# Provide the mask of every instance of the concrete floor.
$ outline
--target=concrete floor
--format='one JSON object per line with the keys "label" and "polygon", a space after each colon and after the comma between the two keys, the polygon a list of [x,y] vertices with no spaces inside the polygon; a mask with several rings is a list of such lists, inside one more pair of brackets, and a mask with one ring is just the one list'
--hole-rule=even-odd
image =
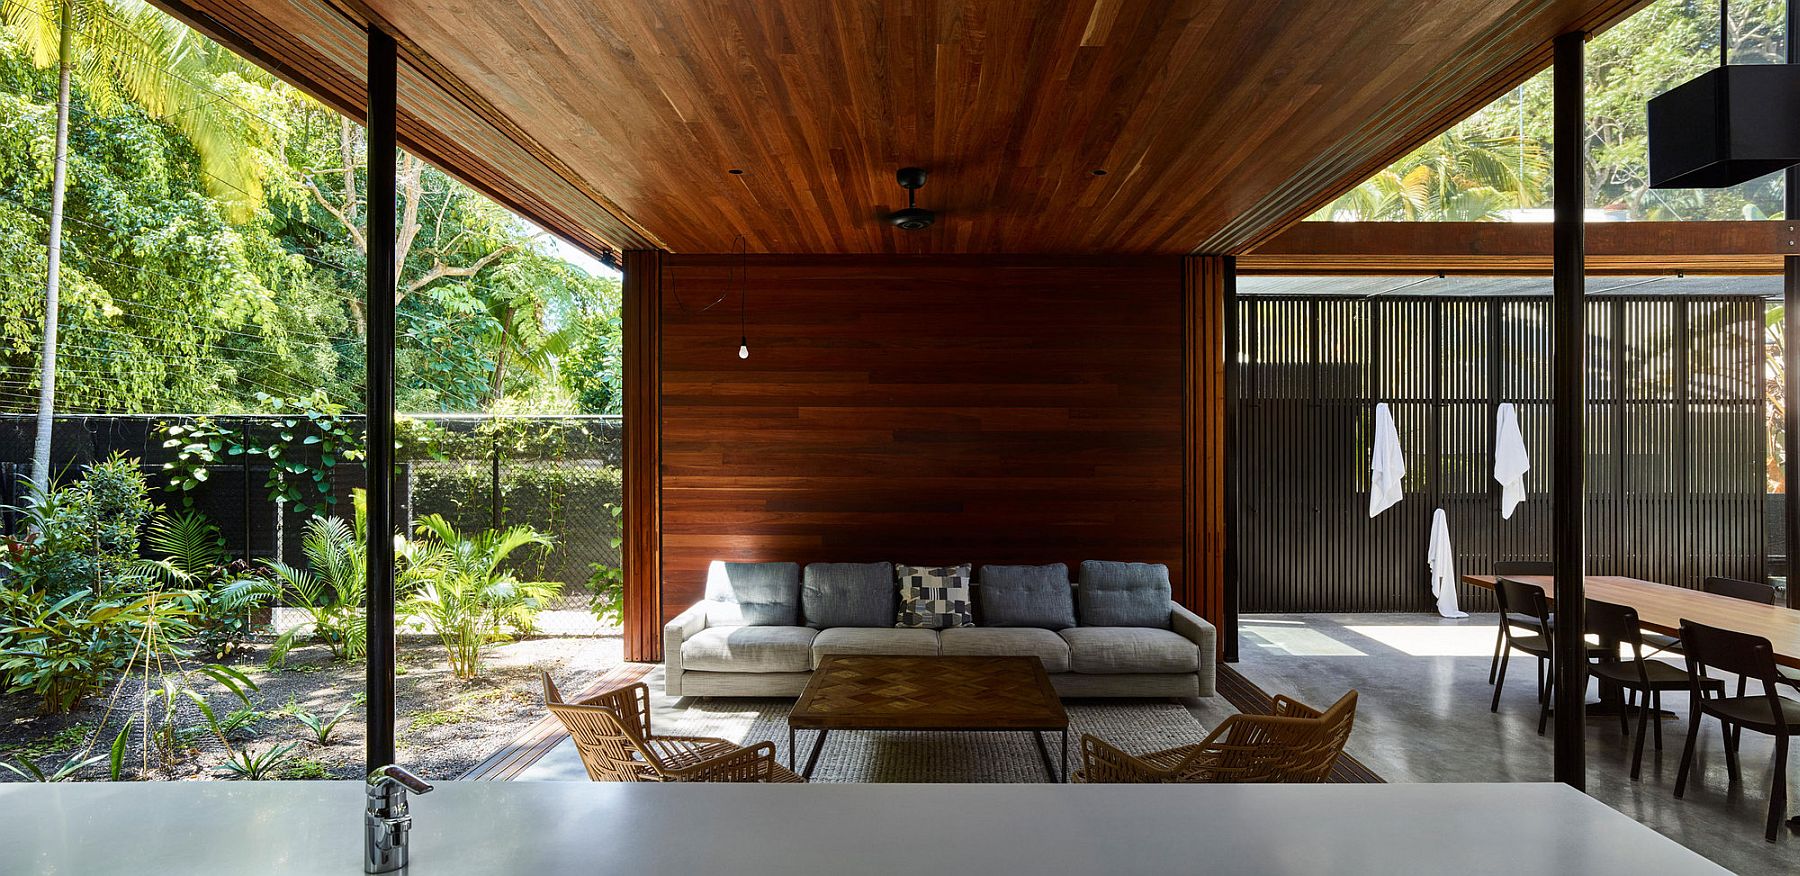
{"label": "concrete floor", "polygon": [[[1239,671],[1271,694],[1284,693],[1310,704],[1328,705],[1350,687],[1360,691],[1356,729],[1348,750],[1386,780],[1394,782],[1550,781],[1552,749],[1550,736],[1538,737],[1534,661],[1522,655],[1513,656],[1498,714],[1488,712],[1492,688],[1486,683],[1497,621],[1490,613],[1456,621],[1418,614],[1359,614],[1351,615],[1255,615],[1242,618]],[[1663,707],[1678,716],[1663,723],[1665,749],[1659,757],[1647,740],[1641,783],[1628,780],[1632,739],[1621,736],[1616,718],[1587,721],[1588,793],[1727,868],[1743,874],[1800,874],[1800,834],[1785,829],[1773,845],[1762,839],[1772,776],[1772,738],[1746,732],[1740,747],[1743,785],[1729,786],[1718,723],[1704,723],[1685,800],[1672,797],[1689,704],[1686,694],[1664,694]],[[1789,760],[1790,814],[1800,811],[1800,751],[1792,751]],[[1231,708],[1218,698],[1191,707],[1207,726],[1214,726]]]}

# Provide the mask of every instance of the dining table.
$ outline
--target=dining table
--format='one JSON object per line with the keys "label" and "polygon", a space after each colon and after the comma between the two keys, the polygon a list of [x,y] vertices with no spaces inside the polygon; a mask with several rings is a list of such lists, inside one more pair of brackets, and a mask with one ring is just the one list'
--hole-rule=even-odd
{"label": "dining table", "polygon": [[[1764,604],[1626,576],[1595,575],[1583,577],[1585,597],[1591,600],[1627,606],[1635,610],[1644,629],[1673,636],[1679,636],[1681,620],[1686,619],[1706,625],[1763,637],[1771,642],[1776,661],[1784,666],[1800,668],[1800,611],[1772,604]],[[1508,579],[1537,586],[1553,604],[1553,577],[1546,575],[1510,575]],[[1461,580],[1471,585],[1494,590],[1498,575],[1463,575]]]}

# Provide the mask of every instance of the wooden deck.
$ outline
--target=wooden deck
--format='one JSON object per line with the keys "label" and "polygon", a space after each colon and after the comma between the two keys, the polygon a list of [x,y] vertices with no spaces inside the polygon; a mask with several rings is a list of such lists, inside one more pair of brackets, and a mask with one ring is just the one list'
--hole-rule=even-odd
{"label": "wooden deck", "polygon": [[[508,781],[514,779],[550,751],[568,735],[558,720],[546,712],[544,716],[500,749],[459,777],[463,781]],[[651,664],[625,663],[608,670],[588,687],[568,697],[571,703],[638,682],[654,668]]]}

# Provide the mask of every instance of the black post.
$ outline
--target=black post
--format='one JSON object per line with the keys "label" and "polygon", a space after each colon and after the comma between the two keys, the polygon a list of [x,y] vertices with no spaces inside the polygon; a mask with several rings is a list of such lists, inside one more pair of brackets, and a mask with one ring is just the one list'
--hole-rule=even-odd
{"label": "black post", "polygon": [[1584,213],[1586,197],[1584,155],[1586,136],[1584,90],[1585,32],[1558,35],[1554,43],[1553,126],[1554,226],[1552,516],[1556,623],[1553,633],[1555,656],[1554,779],[1585,791],[1585,709],[1587,670],[1584,639],[1584,462],[1585,242]]}
{"label": "black post", "polygon": [[[1800,563],[1795,562],[1800,553],[1800,479],[1795,476],[1800,463],[1800,408],[1794,404],[1796,379],[1800,379],[1800,306],[1800,257],[1789,255],[1784,260],[1783,333],[1784,448],[1785,511],[1786,603],[1789,608],[1800,609]],[[1784,173],[1785,192],[1784,211],[1790,244],[1795,235],[1796,222],[1800,219],[1800,173],[1790,166]],[[1788,0],[1786,12],[1786,63],[1800,63],[1800,4]]]}
{"label": "black post", "polygon": [[490,527],[497,532],[502,528],[503,516],[501,486],[501,443],[497,432],[491,439],[490,503]]}
{"label": "black post", "polygon": [[368,522],[366,623],[367,627],[367,726],[366,761],[369,772],[395,761],[395,668],[396,659],[392,479],[394,464],[396,229],[396,91],[397,59],[394,39],[372,28],[368,36],[367,162],[368,166],[367,255],[366,429]]}
{"label": "black post", "polygon": [[1223,285],[1224,421],[1222,425],[1224,466],[1223,479],[1223,502],[1225,510],[1222,566],[1223,578],[1223,659],[1230,664],[1239,661],[1239,600],[1237,566],[1238,499],[1236,434],[1239,389],[1238,340],[1238,289],[1235,257],[1223,257],[1224,280]]}

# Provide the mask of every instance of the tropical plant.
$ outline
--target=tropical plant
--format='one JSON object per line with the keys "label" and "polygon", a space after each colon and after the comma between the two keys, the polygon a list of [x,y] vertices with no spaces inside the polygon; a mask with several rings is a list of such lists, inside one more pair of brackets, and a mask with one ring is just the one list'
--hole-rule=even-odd
{"label": "tropical plant", "polygon": [[441,515],[428,515],[418,523],[419,540],[407,543],[405,579],[412,591],[402,609],[438,637],[446,650],[452,671],[458,678],[473,679],[478,675],[483,654],[491,643],[506,640],[509,632],[529,633],[544,602],[561,590],[558,582],[521,581],[505,566],[511,553],[528,545],[551,546],[552,538],[524,525],[465,536]]}
{"label": "tropical plant", "polygon": [[15,756],[13,763],[0,761],[0,768],[9,771],[23,781],[43,783],[52,783],[68,781],[84,768],[108,760],[106,754],[87,756],[85,752],[77,752],[68,756],[48,773],[44,772],[31,757],[20,755]]}
{"label": "tropical plant", "polygon": [[[598,622],[613,627],[622,625],[623,613],[624,573],[621,567],[603,563],[592,563],[590,576],[587,582],[590,594],[590,609]],[[616,552],[622,545],[622,505],[608,502],[605,507],[610,515],[613,529],[608,541],[611,548]]]}
{"label": "tropical plant", "polygon": [[368,529],[365,493],[358,489],[353,495],[354,526],[337,517],[313,517],[307,523],[301,546],[308,568],[298,568],[277,560],[262,561],[269,577],[245,577],[225,587],[226,598],[238,603],[267,602],[302,611],[309,622],[286,629],[273,643],[268,665],[280,666],[296,643],[308,634],[324,643],[336,659],[358,659],[365,654],[366,631],[363,619]]}
{"label": "tropical plant", "polygon": [[145,567],[173,587],[194,595],[193,609],[200,643],[205,651],[217,659],[229,656],[249,633],[249,610],[255,601],[241,591],[228,590],[230,584],[253,574],[250,564],[230,557],[217,527],[200,514],[191,511],[169,516],[160,515],[152,521],[145,534],[145,545],[159,557]]}
{"label": "tropical plant", "polygon": [[321,717],[301,707],[296,703],[291,703],[284,709],[285,713],[293,717],[310,731],[320,746],[328,745],[331,736],[336,727],[355,704],[346,703],[328,717]]}
{"label": "tropical plant", "polygon": [[0,676],[5,678],[7,692],[27,692],[37,697],[43,714],[69,713],[84,698],[103,689],[104,685],[128,664],[136,642],[134,630],[170,609],[170,603],[145,597],[127,600],[97,599],[91,590],[79,590],[55,600],[43,592],[0,590],[10,622],[0,632],[8,644],[0,654]]}
{"label": "tropical plant", "polygon": [[[152,114],[165,117],[190,138],[202,159],[202,167],[220,183],[219,198],[237,203],[242,214],[260,204],[261,165],[243,159],[246,135],[257,128],[223,112],[209,85],[223,70],[248,78],[266,76],[252,66],[198,39],[192,32],[138,0],[12,0],[0,5],[0,22],[16,29],[38,65],[58,67],[58,90],[45,295],[45,311],[38,419],[31,476],[34,483],[47,488],[50,478],[50,449],[55,398],[57,334],[59,320],[63,214],[67,176],[72,80],[81,79],[89,104],[103,110],[128,98]],[[242,202],[224,191],[225,186],[245,194]]]}
{"label": "tropical plant", "polygon": [[240,454],[242,445],[237,431],[218,424],[211,417],[199,416],[188,422],[166,422],[158,424],[156,432],[165,437],[162,447],[174,451],[174,456],[161,467],[167,475],[167,490],[179,496],[184,508],[191,509],[194,504],[193,491],[209,481],[211,466],[221,461],[231,447],[237,447]]}
{"label": "tropical plant", "polygon": [[255,751],[248,749],[228,751],[227,759],[219,768],[220,773],[248,780],[258,781],[276,777],[291,757],[299,743],[288,742]]}

